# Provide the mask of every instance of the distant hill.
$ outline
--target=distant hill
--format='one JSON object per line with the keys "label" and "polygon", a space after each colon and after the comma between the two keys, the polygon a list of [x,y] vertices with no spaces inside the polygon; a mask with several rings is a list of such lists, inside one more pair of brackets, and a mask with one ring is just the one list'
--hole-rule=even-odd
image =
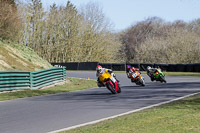
{"label": "distant hill", "polygon": [[35,71],[50,68],[53,66],[45,60],[40,57],[30,48],[20,44],[8,44],[10,43],[0,41],[0,71],[19,71],[17,70],[24,71]]}

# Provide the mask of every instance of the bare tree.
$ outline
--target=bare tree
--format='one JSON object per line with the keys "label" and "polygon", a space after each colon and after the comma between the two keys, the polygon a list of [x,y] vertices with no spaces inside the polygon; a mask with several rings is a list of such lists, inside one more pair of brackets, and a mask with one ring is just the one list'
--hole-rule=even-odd
{"label": "bare tree", "polygon": [[114,61],[118,48],[120,44],[114,37],[110,32],[112,28],[112,24],[105,16],[103,12],[101,7],[96,3],[88,3],[88,4],[81,7],[80,10],[80,14],[83,20],[81,26],[82,24],[82,29],[81,33],[83,33],[81,39],[82,37],[82,43],[81,45],[83,49],[83,59],[86,61],[99,61],[103,62]]}
{"label": "bare tree", "polygon": [[155,17],[151,18],[149,18],[143,21],[139,22],[135,25],[128,29],[123,33],[121,35],[120,39],[123,45],[121,49],[122,49],[121,51],[125,53],[126,57],[125,61],[127,62],[134,61],[139,61],[138,56],[139,52],[138,50],[142,42],[143,43],[148,37],[159,36],[160,36],[162,32],[161,32],[157,29],[159,28],[155,29],[156,27],[160,27],[160,24],[163,23],[163,20],[159,18]]}
{"label": "bare tree", "polygon": [[58,7],[54,4],[51,6],[49,11],[45,12],[42,7],[42,4],[40,0],[32,0],[28,5],[25,14],[26,18],[24,28],[25,26],[24,33],[25,33],[23,37],[27,45],[32,48],[42,57],[46,59],[50,62],[73,62],[86,61],[117,62],[116,58],[117,52],[121,43],[116,39],[115,35],[111,33],[111,24],[109,20],[105,16],[100,7],[95,3],[89,3],[78,10],[69,0],[66,6],[62,6]]}
{"label": "bare tree", "polygon": [[144,42],[141,45],[140,50],[139,50],[142,56],[140,57],[140,61],[143,62],[158,63],[156,62],[163,63],[196,63],[200,61],[199,56],[200,58],[200,37],[195,32],[191,32],[186,30],[186,25],[179,25],[172,23],[165,32],[167,33],[167,36],[158,38],[160,37],[149,38]]}
{"label": "bare tree", "polygon": [[0,39],[7,40],[17,41],[18,34],[21,26],[21,21],[18,15],[17,11],[16,2],[15,4],[14,0],[0,0],[0,17],[1,15],[0,20]]}

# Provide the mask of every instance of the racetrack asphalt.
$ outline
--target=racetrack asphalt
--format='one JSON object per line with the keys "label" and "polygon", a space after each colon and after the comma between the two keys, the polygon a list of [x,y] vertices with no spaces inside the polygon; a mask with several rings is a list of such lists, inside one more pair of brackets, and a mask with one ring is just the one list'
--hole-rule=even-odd
{"label": "racetrack asphalt", "polygon": [[[114,95],[109,92],[105,87],[99,88],[94,88],[73,92],[69,92],[58,94],[19,99],[0,102],[0,133],[44,133],[54,131],[61,129],[66,128],[85,123],[116,115],[138,109],[160,103],[168,101],[191,94],[200,92],[200,78],[198,77],[166,76],[167,83],[151,82],[149,78],[144,74],[146,85],[147,86],[143,87],[138,86],[133,83],[126,77],[125,73],[116,73],[117,77],[120,81],[122,93]],[[94,72],[67,72],[67,77],[74,77],[96,79]]]}

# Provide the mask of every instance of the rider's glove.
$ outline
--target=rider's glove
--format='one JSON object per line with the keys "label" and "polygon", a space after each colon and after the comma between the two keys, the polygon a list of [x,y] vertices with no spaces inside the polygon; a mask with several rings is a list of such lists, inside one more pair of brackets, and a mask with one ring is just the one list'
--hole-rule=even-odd
{"label": "rider's glove", "polygon": [[109,68],[108,71],[111,75],[112,71],[111,68],[110,70]]}
{"label": "rider's glove", "polygon": [[116,75],[113,73],[111,73],[111,77],[112,76],[116,78]]}

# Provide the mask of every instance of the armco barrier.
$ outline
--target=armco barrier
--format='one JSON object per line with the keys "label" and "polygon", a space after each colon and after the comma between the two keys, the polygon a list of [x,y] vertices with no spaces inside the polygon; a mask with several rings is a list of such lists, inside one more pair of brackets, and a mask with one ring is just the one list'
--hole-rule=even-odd
{"label": "armco barrier", "polygon": [[54,83],[65,80],[66,78],[66,68],[64,67],[55,67],[57,68],[52,68],[34,72],[28,71],[0,71],[0,91],[12,90],[29,89],[37,89]]}
{"label": "armco barrier", "polygon": [[176,70],[176,64],[168,64],[168,66],[167,71],[171,72],[175,72]]}
{"label": "armco barrier", "polygon": [[154,67],[154,64],[148,63],[141,63],[139,69],[140,67],[140,71],[146,71],[148,66],[153,67]]}
{"label": "armco barrier", "polygon": [[156,68],[159,68],[163,71],[167,71],[167,69],[169,65],[167,64],[154,64],[155,69]]}
{"label": "armco barrier", "polygon": [[70,62],[66,63],[52,63],[50,64],[56,67],[59,66],[66,67],[67,70],[80,70],[78,69],[79,65],[79,62]]}
{"label": "armco barrier", "polygon": [[158,68],[158,67],[162,69],[163,71],[174,72],[200,72],[200,63],[188,64],[162,64],[144,63],[107,63],[89,62],[71,62],[67,63],[50,63],[53,65],[65,66],[67,70],[95,70],[97,65],[101,65],[103,67],[114,70],[115,71],[125,71],[126,69],[126,65],[130,65],[132,66],[140,69],[140,71],[146,71],[148,65],[149,66],[154,67]]}
{"label": "armco barrier", "polygon": [[100,63],[97,65],[100,65],[105,68],[111,69],[117,71],[125,71],[125,65],[127,64],[123,63]]}
{"label": "armco barrier", "polygon": [[200,63],[197,63],[193,64],[193,71],[196,72],[200,72]]}
{"label": "armco barrier", "polygon": [[187,64],[186,67],[186,72],[193,72],[194,71],[193,66],[195,65],[191,64]]}
{"label": "armco barrier", "polygon": [[184,64],[176,64],[175,67],[175,71],[178,72],[186,72],[186,65]]}
{"label": "armco barrier", "polygon": [[112,66],[112,70],[119,71],[124,71],[126,67],[125,68],[126,64],[120,63],[113,63]]}
{"label": "armco barrier", "polygon": [[98,65],[98,62],[69,62],[65,63],[50,63],[54,66],[62,66],[66,67],[67,70],[96,70],[96,66]]}
{"label": "armco barrier", "polygon": [[98,62],[79,62],[78,69],[79,70],[96,70],[96,66],[98,65]]}
{"label": "armco barrier", "polygon": [[0,91],[10,90],[25,89],[30,89],[30,78],[31,72],[27,71],[0,71]]}
{"label": "armco barrier", "polygon": [[112,63],[100,63],[97,65],[100,65],[105,68],[112,69]]}
{"label": "armco barrier", "polygon": [[55,67],[57,68],[52,68],[39,71],[33,72],[32,71],[30,79],[31,81],[31,89],[37,89],[51,84],[54,83],[62,81],[66,79],[66,68],[64,67]]}

